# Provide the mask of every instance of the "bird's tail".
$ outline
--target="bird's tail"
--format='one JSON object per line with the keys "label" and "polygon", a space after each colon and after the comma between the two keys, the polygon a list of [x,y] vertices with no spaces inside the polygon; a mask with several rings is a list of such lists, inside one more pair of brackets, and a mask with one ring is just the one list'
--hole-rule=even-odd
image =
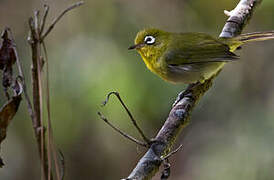
{"label": "bird's tail", "polygon": [[235,51],[237,48],[244,44],[248,42],[259,41],[263,41],[267,40],[274,39],[274,31],[268,31],[264,32],[258,32],[243,34],[240,35],[232,38],[223,39],[223,42],[229,46],[231,52]]}
{"label": "bird's tail", "polygon": [[274,31],[268,31],[266,32],[258,32],[243,34],[236,37],[235,36],[235,40],[237,40],[243,43],[255,41],[263,41],[267,40],[274,39]]}

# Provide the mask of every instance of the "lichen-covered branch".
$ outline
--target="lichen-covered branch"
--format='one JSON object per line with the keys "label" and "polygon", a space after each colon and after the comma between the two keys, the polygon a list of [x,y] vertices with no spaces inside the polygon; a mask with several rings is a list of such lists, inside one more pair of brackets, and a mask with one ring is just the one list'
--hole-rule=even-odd
{"label": "lichen-covered branch", "polygon": [[221,33],[219,37],[223,37],[227,38],[236,36],[240,34],[241,34],[242,31],[244,27],[250,19],[255,9],[262,1],[263,0],[241,0],[238,4],[234,9],[230,11],[224,10],[224,13],[229,17],[225,24]]}
{"label": "lichen-covered branch", "polygon": [[[196,85],[192,88],[188,89],[188,93],[185,93],[183,98],[172,108],[168,117],[161,129],[158,133],[154,139],[154,142],[145,154],[139,161],[137,165],[126,179],[127,180],[147,180],[152,178],[158,170],[162,162],[163,161],[161,157],[167,154],[170,150],[176,139],[181,131],[188,123],[190,119],[191,113],[195,106],[199,101],[199,100],[206,92],[212,86],[214,77],[201,84]],[[240,34],[242,30],[247,23],[249,19],[250,19],[255,8],[262,0],[241,0],[233,11],[225,11],[225,14],[229,16],[229,17],[219,37],[224,37],[226,38],[233,37]]]}

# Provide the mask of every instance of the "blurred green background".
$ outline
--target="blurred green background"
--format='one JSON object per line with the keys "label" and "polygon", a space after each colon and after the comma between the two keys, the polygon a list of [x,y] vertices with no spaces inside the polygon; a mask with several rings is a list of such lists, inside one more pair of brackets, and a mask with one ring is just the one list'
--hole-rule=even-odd
{"label": "blurred green background", "polygon": [[[130,134],[139,137],[117,100],[113,98],[104,109],[100,105],[107,93],[114,90],[119,92],[147,135],[154,137],[165,120],[177,95],[185,86],[166,83],[147,70],[136,52],[127,50],[128,45],[132,45],[137,32],[146,27],[155,27],[169,31],[177,32],[198,31],[218,36],[227,18],[223,13],[224,9],[231,10],[239,0],[168,0],[141,0],[137,1],[115,0],[86,0],[84,6],[72,11],[61,20],[46,40],[49,55],[51,103],[55,142],[65,155],[66,167],[66,180],[83,179],[95,179],[106,180],[119,179],[127,176],[143,154],[145,150],[120,136],[98,118],[97,111],[101,111],[111,121]],[[274,178],[274,93],[273,72],[274,66],[273,55],[274,41],[269,41],[246,45],[238,53],[241,57],[241,61],[226,65],[209,92],[203,98],[193,113],[191,124],[184,130],[177,143],[183,143],[183,149],[171,158],[172,168],[170,180],[229,180],[233,179],[254,180],[269,180]],[[8,135],[1,147],[1,154],[6,164],[0,171],[0,180],[12,180],[40,179],[40,170],[37,150],[30,119],[28,115],[25,101],[23,101],[17,114],[9,127]],[[26,40],[28,33],[27,21],[35,9],[42,9],[44,1],[34,0],[0,0],[0,29],[9,26],[14,33],[20,57],[23,63],[29,91],[30,91],[30,48]],[[255,13],[249,25],[245,28],[245,32],[274,30],[274,0],[264,0]],[[75,1],[69,0],[48,0],[51,9],[49,19],[53,19],[62,10]],[[4,103],[3,91],[1,88],[0,103]],[[159,173],[154,179],[159,179]]]}

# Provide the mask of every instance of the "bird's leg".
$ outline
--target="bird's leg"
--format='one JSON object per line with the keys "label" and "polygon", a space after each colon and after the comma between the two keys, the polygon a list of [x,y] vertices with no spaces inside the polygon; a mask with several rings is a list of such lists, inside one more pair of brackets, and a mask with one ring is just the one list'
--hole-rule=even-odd
{"label": "bird's leg", "polygon": [[179,101],[183,99],[183,98],[188,96],[188,94],[190,94],[193,88],[195,88],[198,84],[199,86],[200,82],[196,82],[196,83],[189,84],[189,86],[183,91],[179,93],[175,101],[172,106],[174,107]]}

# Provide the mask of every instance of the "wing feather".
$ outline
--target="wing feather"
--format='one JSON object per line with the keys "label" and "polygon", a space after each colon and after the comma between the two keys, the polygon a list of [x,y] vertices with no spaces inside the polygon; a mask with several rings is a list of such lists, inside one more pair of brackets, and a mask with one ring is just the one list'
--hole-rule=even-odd
{"label": "wing feather", "polygon": [[175,66],[198,64],[222,62],[229,62],[234,61],[239,59],[239,56],[230,51],[229,46],[214,38],[206,34],[200,33],[181,33],[173,39],[170,46],[166,49],[164,57],[168,65]]}

